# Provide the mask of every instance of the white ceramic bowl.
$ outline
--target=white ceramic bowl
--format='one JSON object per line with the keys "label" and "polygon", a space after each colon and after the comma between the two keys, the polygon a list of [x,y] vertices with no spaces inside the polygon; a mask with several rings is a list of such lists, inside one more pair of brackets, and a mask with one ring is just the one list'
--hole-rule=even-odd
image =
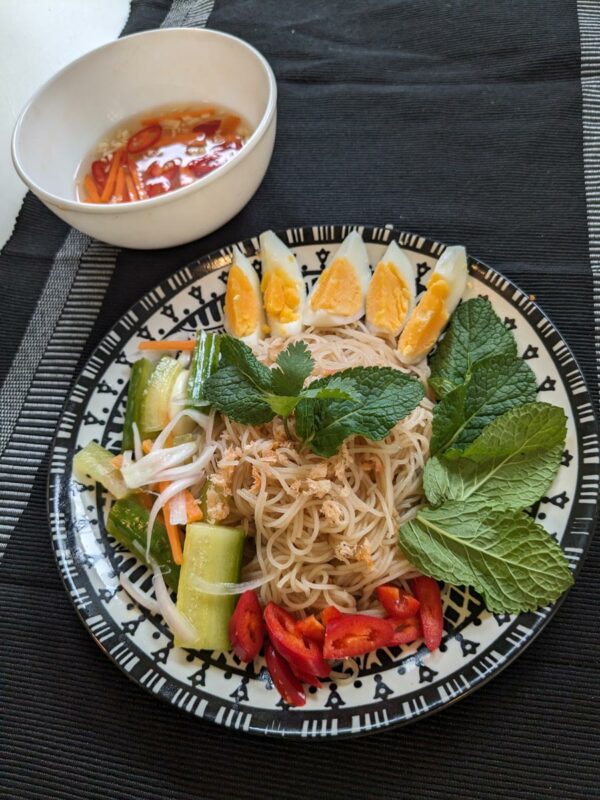
{"label": "white ceramic bowl", "polygon": [[[266,172],[272,152],[276,127],[276,82],[269,64],[257,50],[238,38],[213,30],[172,28],[150,31],[116,40],[77,59],[46,83],[28,103],[16,123],[12,143],[12,157],[17,172],[34,194],[59,217],[86,234],[118,246],[148,249],[179,245],[211,233],[238,213],[254,194]],[[125,118],[158,106],[184,104],[194,101],[221,104],[245,116],[254,132],[239,153],[228,163],[186,187],[155,198],[123,204],[95,205],[77,201],[75,191],[75,175],[78,166],[104,134]]]}

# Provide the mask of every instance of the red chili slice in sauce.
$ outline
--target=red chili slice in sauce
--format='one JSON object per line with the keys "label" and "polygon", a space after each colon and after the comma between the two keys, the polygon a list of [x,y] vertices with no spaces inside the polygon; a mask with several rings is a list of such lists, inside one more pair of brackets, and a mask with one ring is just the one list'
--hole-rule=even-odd
{"label": "red chili slice in sauce", "polygon": [[101,193],[106,183],[108,173],[110,166],[109,162],[102,160],[96,160],[91,164],[92,177],[100,193]]}
{"label": "red chili slice in sauce", "polygon": [[221,120],[217,118],[216,120],[212,120],[196,125],[192,130],[197,133],[204,133],[206,137],[210,137],[214,135],[219,128],[221,124]]}
{"label": "red chili slice in sauce", "polygon": [[130,153],[140,153],[152,147],[159,139],[162,133],[162,127],[158,124],[147,127],[134,134],[128,141],[127,146],[127,151]]}

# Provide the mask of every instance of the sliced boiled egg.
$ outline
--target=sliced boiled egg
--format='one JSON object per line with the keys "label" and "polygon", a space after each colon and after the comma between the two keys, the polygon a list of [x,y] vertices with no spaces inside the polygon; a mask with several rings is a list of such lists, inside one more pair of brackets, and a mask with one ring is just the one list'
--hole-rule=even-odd
{"label": "sliced boiled egg", "polygon": [[436,342],[463,295],[467,280],[467,260],[465,248],[461,246],[453,246],[447,248],[438,261],[429,279],[425,292],[410,316],[399,338],[397,348],[403,361],[408,364],[413,364],[425,357]]}
{"label": "sliced boiled egg", "polygon": [[367,252],[361,236],[356,232],[351,232],[344,240],[336,252],[328,266],[324,269],[310,292],[304,315],[304,324],[319,327],[327,327],[345,325],[359,320],[365,314],[365,300],[371,276]]}
{"label": "sliced boiled egg", "polygon": [[286,337],[297,334],[302,330],[302,318],[306,294],[305,286],[297,260],[288,247],[271,231],[266,231],[260,235],[260,244],[262,264],[262,276],[261,287],[268,326],[272,336]]}
{"label": "sliced boiled egg", "polygon": [[259,278],[257,273],[248,259],[238,248],[233,247],[233,262],[229,272],[225,297],[225,315],[224,326],[227,333],[240,339],[251,346],[264,337],[265,329],[265,322]]}
{"label": "sliced boiled egg", "polygon": [[416,275],[414,266],[396,242],[392,240],[374,271],[368,290],[366,300],[366,323],[373,334],[396,337],[403,328],[414,306],[416,287]]}

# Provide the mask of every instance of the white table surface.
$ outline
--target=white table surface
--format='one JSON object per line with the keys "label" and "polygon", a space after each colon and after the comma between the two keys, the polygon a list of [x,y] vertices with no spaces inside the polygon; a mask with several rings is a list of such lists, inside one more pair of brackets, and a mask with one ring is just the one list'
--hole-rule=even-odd
{"label": "white table surface", "polygon": [[117,37],[126,22],[129,11],[129,0],[0,0],[0,174],[2,178],[2,201],[0,205],[0,249],[10,236],[26,190],[13,168],[10,153],[10,141],[13,127],[20,111],[31,95],[58,70],[80,55]]}

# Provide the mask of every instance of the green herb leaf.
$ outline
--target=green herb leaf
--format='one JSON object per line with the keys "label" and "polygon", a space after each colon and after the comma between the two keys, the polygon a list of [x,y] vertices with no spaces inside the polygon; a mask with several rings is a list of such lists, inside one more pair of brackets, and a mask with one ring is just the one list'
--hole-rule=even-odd
{"label": "green herb leaf", "polygon": [[474,364],[492,355],[503,355],[516,356],[516,343],[512,334],[506,328],[493,310],[489,301],[481,298],[475,298],[459,305],[453,315],[447,331],[431,361],[431,375],[429,382],[440,399],[468,380],[470,372]]}
{"label": "green herb leaf", "polygon": [[228,365],[221,368],[207,379],[204,385],[204,397],[212,406],[235,421],[246,424],[255,425],[270,421],[276,414],[265,399],[265,394],[252,383],[236,366]]}
{"label": "green herb leaf", "polygon": [[240,340],[224,333],[221,337],[220,351],[223,359],[229,364],[233,366],[246,378],[249,383],[257,389],[270,392],[271,386],[272,374],[271,370],[256,359],[250,347]]}
{"label": "green herb leaf", "polygon": [[430,503],[435,506],[447,500],[465,501],[472,507],[500,510],[525,508],[538,499],[550,485],[560,464],[566,432],[566,416],[560,408],[544,403],[530,403],[513,408],[487,426],[481,435],[462,452],[448,451],[444,456],[431,458],[424,469],[424,489]]}
{"label": "green herb leaf", "polygon": [[[387,436],[396,423],[416,407],[424,395],[424,388],[418,381],[395,369],[382,367],[357,367],[339,372],[335,377],[346,382],[357,395],[357,401],[339,400],[319,401],[314,404],[312,410],[313,420],[307,418],[311,413],[306,406],[307,400],[302,401],[300,412],[301,419],[297,421],[297,432],[310,442],[312,450],[325,458],[335,454],[342,443],[348,436],[360,434],[371,440],[379,440]],[[326,386],[328,379],[320,379],[311,384],[311,390]]]}
{"label": "green herb leaf", "polygon": [[544,530],[529,517],[520,511],[488,512],[483,513],[468,504],[453,502],[436,509],[422,509],[414,519],[400,527],[399,547],[415,567],[431,577],[457,585],[472,586],[483,595],[486,607],[491,611],[512,613],[534,610],[556,600],[574,581],[562,550]]}
{"label": "green herb leaf", "polygon": [[264,399],[270,406],[274,413],[285,418],[289,416],[298,404],[301,398],[298,396],[290,396],[271,394],[265,394]]}
{"label": "green herb leaf", "polygon": [[287,396],[297,395],[301,392],[305,381],[310,375],[314,367],[314,361],[307,346],[302,340],[291,344],[278,355],[275,366],[272,371],[272,390],[275,394]]}
{"label": "green herb leaf", "polygon": [[507,355],[490,357],[473,365],[468,383],[453,389],[434,407],[431,446],[431,453],[435,454],[450,447],[463,448],[475,439],[487,425],[512,407],[535,401],[536,395],[536,379],[531,369],[522,359]]}

